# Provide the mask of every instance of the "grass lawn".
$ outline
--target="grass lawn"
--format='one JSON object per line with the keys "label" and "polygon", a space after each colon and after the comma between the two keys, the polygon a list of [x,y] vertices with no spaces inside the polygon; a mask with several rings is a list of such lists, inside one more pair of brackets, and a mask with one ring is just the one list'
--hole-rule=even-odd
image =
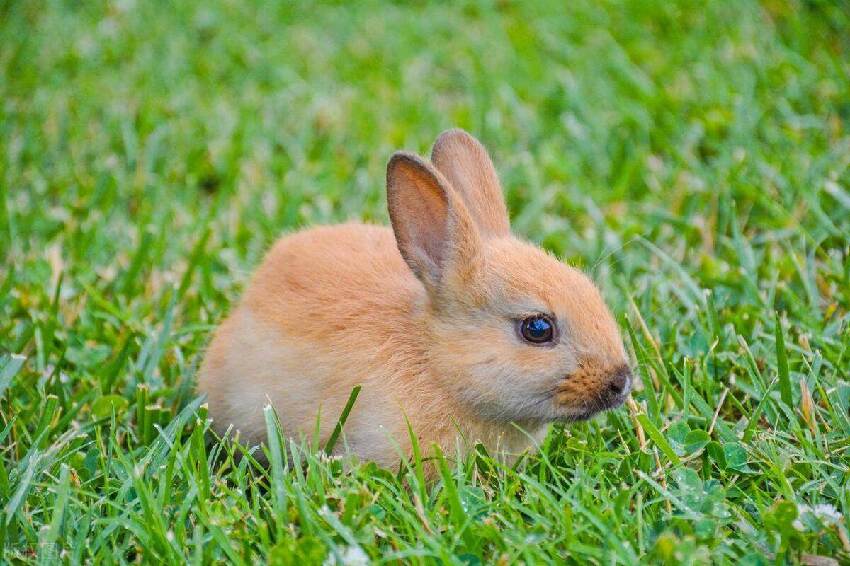
{"label": "grass lawn", "polygon": [[[112,2],[0,1],[0,554],[9,562],[316,564],[400,563],[810,563],[818,557],[850,561],[850,6],[832,1],[619,1],[339,4],[116,0]],[[580,425],[553,428],[539,452],[506,469],[479,452],[444,468],[441,482],[425,485],[415,463],[396,474],[365,462],[351,469],[273,436],[270,469],[254,465],[233,442],[213,440],[193,380],[206,343],[275,237],[304,226],[355,218],[385,223],[384,178],[387,158],[398,147],[425,153],[440,130],[461,126],[485,141],[502,176],[515,231],[592,273],[615,312],[642,384],[632,404]]]}

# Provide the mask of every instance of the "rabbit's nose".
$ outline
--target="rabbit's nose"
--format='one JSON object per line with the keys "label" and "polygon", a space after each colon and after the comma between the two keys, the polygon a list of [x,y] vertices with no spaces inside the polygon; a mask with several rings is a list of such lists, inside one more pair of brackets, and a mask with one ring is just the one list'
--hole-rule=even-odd
{"label": "rabbit's nose", "polygon": [[630,368],[624,365],[619,367],[612,373],[608,382],[608,390],[610,395],[618,397],[627,395],[630,390],[632,381],[632,374]]}

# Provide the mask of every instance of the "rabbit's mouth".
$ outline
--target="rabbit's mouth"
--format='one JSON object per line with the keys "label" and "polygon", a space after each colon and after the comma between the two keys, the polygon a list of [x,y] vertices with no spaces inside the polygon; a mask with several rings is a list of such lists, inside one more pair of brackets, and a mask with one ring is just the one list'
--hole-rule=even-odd
{"label": "rabbit's mouth", "polygon": [[596,372],[592,374],[580,373],[567,377],[560,386],[556,395],[556,400],[563,409],[563,415],[561,420],[568,422],[586,421],[602,411],[613,409],[623,404],[631,391],[632,377],[631,371],[625,364],[607,372]]}

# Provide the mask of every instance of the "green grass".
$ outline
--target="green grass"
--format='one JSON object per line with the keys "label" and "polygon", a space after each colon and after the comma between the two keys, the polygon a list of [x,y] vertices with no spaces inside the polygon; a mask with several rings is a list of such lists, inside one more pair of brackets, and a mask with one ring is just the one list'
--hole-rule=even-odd
{"label": "green grass", "polygon": [[[307,564],[366,556],[378,563],[750,563],[795,563],[819,555],[850,563],[850,51],[850,7],[825,1],[600,1],[322,5],[237,2],[77,2],[0,0],[0,467],[0,553],[8,562],[208,562]],[[503,179],[516,231],[591,272],[616,312],[643,385],[632,406],[550,434],[538,453],[505,470],[483,454],[440,460],[441,482],[426,486],[415,462],[397,475],[366,463],[344,471],[339,461],[282,442],[270,413],[269,470],[256,466],[232,443],[211,441],[193,382],[205,343],[271,242],[286,230],[355,218],[386,222],[383,181],[386,158],[398,147],[424,152],[441,129],[464,126],[488,144]]]}

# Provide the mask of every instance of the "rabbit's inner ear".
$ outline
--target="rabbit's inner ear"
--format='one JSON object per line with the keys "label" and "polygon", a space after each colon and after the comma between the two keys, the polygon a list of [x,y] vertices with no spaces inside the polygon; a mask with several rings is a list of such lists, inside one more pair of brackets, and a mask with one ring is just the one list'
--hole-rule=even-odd
{"label": "rabbit's inner ear", "polygon": [[505,236],[509,234],[509,220],[502,191],[495,168],[486,150],[480,142],[461,129],[452,129],[441,134],[435,143],[432,151],[431,160],[435,166],[446,178],[454,189],[462,198],[482,234],[489,236]]}
{"label": "rabbit's inner ear", "polygon": [[463,204],[442,175],[431,165],[416,155],[405,152],[397,152],[390,159],[387,170],[387,194],[388,210],[400,253],[417,277],[429,288],[436,289],[449,270],[466,269],[468,265],[473,264],[479,249],[478,234]]}

